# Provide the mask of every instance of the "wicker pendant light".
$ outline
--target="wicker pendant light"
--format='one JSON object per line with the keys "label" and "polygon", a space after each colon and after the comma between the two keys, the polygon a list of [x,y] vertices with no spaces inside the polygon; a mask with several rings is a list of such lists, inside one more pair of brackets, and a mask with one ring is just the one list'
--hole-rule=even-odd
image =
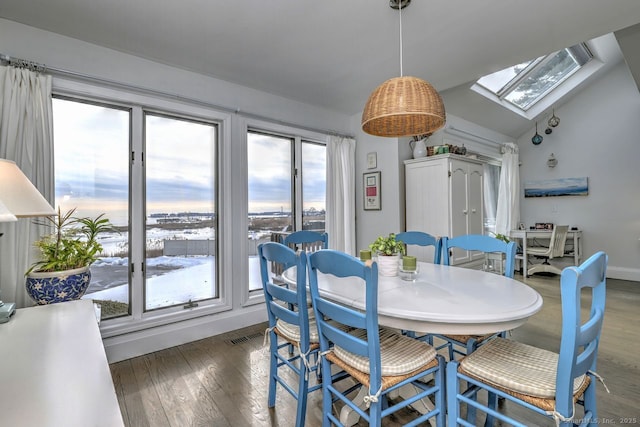
{"label": "wicker pendant light", "polygon": [[387,80],[375,89],[370,96],[365,106],[362,117],[362,128],[365,132],[376,136],[389,137],[395,137],[431,134],[444,126],[446,119],[445,109],[441,97],[431,84],[419,78],[402,75],[402,28],[401,11],[410,1],[403,1],[401,6],[397,3],[401,0],[392,0],[391,8],[399,8],[400,26],[400,76]]}

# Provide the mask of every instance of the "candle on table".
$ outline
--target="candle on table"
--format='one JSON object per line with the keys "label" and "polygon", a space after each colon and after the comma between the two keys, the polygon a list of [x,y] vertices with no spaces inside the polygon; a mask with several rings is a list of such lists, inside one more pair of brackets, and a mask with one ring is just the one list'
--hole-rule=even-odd
{"label": "candle on table", "polygon": [[406,270],[412,271],[416,270],[417,262],[417,261],[416,257],[412,256],[403,256],[403,269]]}
{"label": "candle on table", "polygon": [[360,250],[360,257],[361,261],[371,260],[372,258],[372,254],[371,250]]}

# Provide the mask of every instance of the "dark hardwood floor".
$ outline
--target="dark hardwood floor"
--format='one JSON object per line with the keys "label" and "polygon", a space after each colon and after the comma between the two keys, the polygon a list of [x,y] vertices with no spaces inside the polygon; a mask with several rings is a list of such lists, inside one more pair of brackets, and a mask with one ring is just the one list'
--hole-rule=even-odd
{"label": "dark hardwood floor", "polygon": [[[267,406],[268,350],[263,344],[264,324],[262,324],[112,364],[111,370],[120,406],[126,426],[134,427],[237,426],[294,426],[296,401],[283,390],[279,388],[276,407],[270,410]],[[640,424],[640,370],[638,363],[640,352],[640,283],[608,279],[606,316],[599,353],[598,370],[610,390],[609,395],[600,383],[597,387],[599,415],[602,424]],[[561,323],[559,277],[536,277],[525,280],[544,297],[544,308],[523,326],[514,331],[511,338],[558,352]],[[307,426],[321,426],[321,391],[310,394],[307,412]],[[507,401],[501,410],[524,413],[527,424],[553,426],[553,422],[513,407]],[[397,426],[411,418],[412,413],[408,411],[384,422],[384,426]]]}

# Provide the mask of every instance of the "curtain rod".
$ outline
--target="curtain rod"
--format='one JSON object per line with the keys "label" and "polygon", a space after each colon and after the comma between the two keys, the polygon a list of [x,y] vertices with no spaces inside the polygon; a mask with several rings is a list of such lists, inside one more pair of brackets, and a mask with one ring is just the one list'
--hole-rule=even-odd
{"label": "curtain rod", "polygon": [[44,73],[45,72],[62,77],[68,77],[92,83],[97,83],[123,89],[134,91],[139,93],[181,101],[238,115],[248,118],[270,122],[276,124],[300,129],[312,132],[354,139],[354,136],[332,130],[320,129],[288,122],[272,118],[258,114],[240,110],[239,108],[232,108],[192,98],[131,84],[120,82],[113,80],[49,66],[31,61],[13,57],[0,52],[0,62],[9,65],[21,68],[26,68],[32,71]]}
{"label": "curtain rod", "polygon": [[25,68],[38,73],[45,72],[47,69],[45,65],[34,62],[8,56],[8,55],[0,53],[0,62],[4,63],[7,65],[13,66],[19,68]]}

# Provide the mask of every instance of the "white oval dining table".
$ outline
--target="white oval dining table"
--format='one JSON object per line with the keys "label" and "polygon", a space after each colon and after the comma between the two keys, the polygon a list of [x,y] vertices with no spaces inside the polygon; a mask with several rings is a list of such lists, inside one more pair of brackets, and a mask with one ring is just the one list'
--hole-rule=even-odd
{"label": "white oval dining table", "polygon": [[[397,276],[390,277],[378,276],[378,316],[380,325],[401,329],[434,333],[462,335],[486,334],[513,329],[523,324],[542,308],[543,300],[539,293],[529,286],[514,279],[481,270],[420,262],[416,281],[406,281]],[[365,310],[365,296],[362,279],[340,277],[319,273],[318,280],[320,293],[324,297],[360,310]],[[295,268],[290,268],[283,273],[284,282],[295,285]]]}
{"label": "white oval dining table", "polygon": [[[379,325],[411,331],[458,335],[481,335],[513,329],[523,324],[542,308],[543,300],[539,293],[527,285],[514,279],[493,273],[475,269],[419,262],[418,273],[414,281],[406,281],[397,276],[389,277],[378,275],[378,319]],[[323,297],[360,310],[365,310],[364,280],[356,278],[340,278],[328,274],[318,273],[319,292]],[[352,426],[358,422],[359,415],[346,406],[341,411],[340,419],[343,425]],[[296,268],[292,267],[282,273],[283,280],[290,285],[296,286]],[[432,402],[422,398],[422,406],[414,406],[417,411],[424,413],[434,408]],[[403,388],[398,394],[406,398],[412,394],[412,390]],[[366,392],[363,388],[356,400],[362,401]]]}

